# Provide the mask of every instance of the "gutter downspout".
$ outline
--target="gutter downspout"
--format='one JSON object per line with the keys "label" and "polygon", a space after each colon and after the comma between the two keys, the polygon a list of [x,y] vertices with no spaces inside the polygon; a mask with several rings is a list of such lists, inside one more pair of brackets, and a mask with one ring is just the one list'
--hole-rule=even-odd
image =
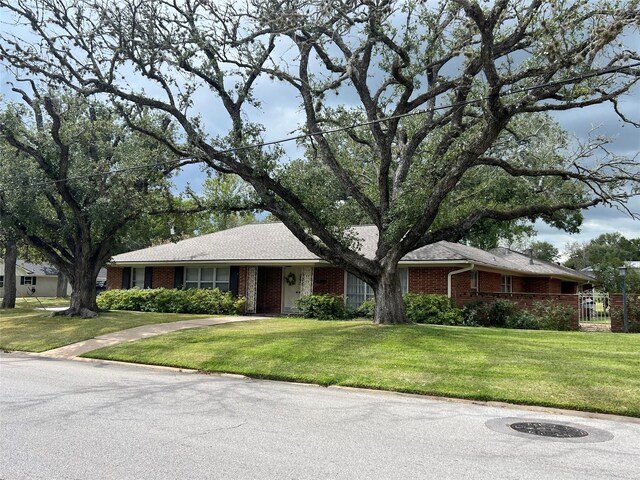
{"label": "gutter downspout", "polygon": [[448,298],[452,298],[452,276],[456,274],[462,273],[473,270],[475,268],[475,264],[471,263],[470,266],[465,268],[449,272],[448,275],[448,286],[447,284],[448,290]]}

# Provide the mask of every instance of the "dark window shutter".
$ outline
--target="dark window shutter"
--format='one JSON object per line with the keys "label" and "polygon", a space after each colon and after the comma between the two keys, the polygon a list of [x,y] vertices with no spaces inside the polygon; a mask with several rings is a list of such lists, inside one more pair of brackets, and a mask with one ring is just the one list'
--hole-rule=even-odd
{"label": "dark window shutter", "polygon": [[231,266],[230,269],[230,290],[233,296],[238,296],[239,288],[239,267],[237,266]]}
{"label": "dark window shutter", "polygon": [[24,285],[24,276],[21,276],[20,279],[20,285]]}
{"label": "dark window shutter", "polygon": [[37,277],[33,276],[32,279],[32,285],[36,286],[34,285],[36,285]]}
{"label": "dark window shutter", "polygon": [[152,279],[153,267],[145,267],[144,276],[144,288],[152,288]]}
{"label": "dark window shutter", "polygon": [[125,267],[123,268],[122,277],[122,289],[129,289],[131,284],[131,267]]}
{"label": "dark window shutter", "polygon": [[183,288],[184,271],[184,267],[175,267],[174,276],[174,288],[180,289]]}

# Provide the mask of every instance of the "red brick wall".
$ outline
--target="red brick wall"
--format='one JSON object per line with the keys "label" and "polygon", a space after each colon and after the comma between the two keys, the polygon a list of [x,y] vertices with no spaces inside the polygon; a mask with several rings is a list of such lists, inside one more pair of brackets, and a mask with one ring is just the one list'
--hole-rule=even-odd
{"label": "red brick wall", "polygon": [[281,313],[282,267],[258,267],[257,297],[256,302],[256,313]]}
{"label": "red brick wall", "polygon": [[549,293],[557,294],[561,294],[562,292],[562,281],[558,279],[553,278],[549,278]]}
{"label": "red brick wall", "polygon": [[526,290],[524,286],[525,284],[525,278],[517,276],[512,276],[512,292],[525,292]]}
{"label": "red brick wall", "polygon": [[[458,296],[469,295],[471,291],[471,272],[461,272],[463,273],[456,274],[452,276],[452,298],[456,298]],[[444,293],[447,294],[447,292]]]}
{"label": "red brick wall", "polygon": [[344,270],[338,267],[314,267],[313,284],[313,294],[320,294],[333,293],[339,295],[344,295],[345,281],[345,275]]}
{"label": "red brick wall", "polygon": [[174,279],[175,267],[153,267],[152,274],[152,281],[151,288],[174,288]]}
{"label": "red brick wall", "polygon": [[480,271],[479,274],[479,291],[486,292],[501,292],[501,274],[497,273]]}
{"label": "red brick wall", "polygon": [[[447,295],[448,279],[448,273],[458,269],[454,267],[415,267],[408,269],[408,291],[412,293],[431,293]],[[468,273],[457,274],[462,276],[466,279],[466,283],[469,284],[470,280]],[[463,282],[455,277],[457,282]],[[462,283],[457,286],[462,289]],[[452,289],[453,287],[453,278],[452,280]]]}
{"label": "red brick wall", "polygon": [[122,289],[122,282],[123,268],[119,267],[107,267],[107,290]]}
{"label": "red brick wall", "polygon": [[[616,310],[621,313],[617,315],[611,315],[611,332],[624,332],[624,321],[622,313],[623,311],[623,298],[622,294],[610,294],[609,300],[610,312]],[[627,300],[629,301],[629,297]]]}
{"label": "red brick wall", "polygon": [[533,277],[527,277],[525,281],[524,291],[530,293],[549,293],[549,278]]}

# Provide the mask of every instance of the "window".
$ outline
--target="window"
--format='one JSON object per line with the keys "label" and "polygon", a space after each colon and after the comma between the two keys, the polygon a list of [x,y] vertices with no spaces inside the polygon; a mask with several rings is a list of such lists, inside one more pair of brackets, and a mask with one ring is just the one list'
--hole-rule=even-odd
{"label": "window", "polygon": [[476,270],[472,270],[470,273],[470,290],[473,292],[478,292],[479,290],[479,272]]}
{"label": "window", "polygon": [[36,285],[36,277],[30,276],[21,276],[20,279],[20,285]]}
{"label": "window", "polygon": [[501,278],[501,292],[504,293],[511,293],[512,291],[512,277],[510,276],[504,276],[504,274]]}
{"label": "window", "polygon": [[[356,310],[365,300],[374,298],[374,293],[371,287],[359,278],[347,272],[346,291],[346,303],[348,308]],[[402,267],[399,272],[402,293],[405,294],[408,290],[408,269]]]}
{"label": "window", "polygon": [[2,275],[0,275],[0,287],[1,289],[4,285],[4,276]]}
{"label": "window", "polygon": [[136,287],[142,289],[144,287],[145,270],[143,266],[142,268],[131,268],[131,275],[130,288]]}
{"label": "window", "polygon": [[217,288],[223,291],[229,291],[230,267],[218,267],[216,268],[185,268],[185,288],[208,288],[210,289]]}

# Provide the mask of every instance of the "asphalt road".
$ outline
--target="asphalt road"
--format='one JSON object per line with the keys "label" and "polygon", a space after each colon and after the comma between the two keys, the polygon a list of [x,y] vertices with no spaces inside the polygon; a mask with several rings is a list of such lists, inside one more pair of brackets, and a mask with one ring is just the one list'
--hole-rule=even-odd
{"label": "asphalt road", "polygon": [[[638,422],[585,418],[384,393],[338,389],[181,372],[125,365],[39,358],[16,353],[0,355],[0,478],[7,479],[254,479],[359,478],[446,479],[469,478],[506,479],[638,479],[640,475],[640,426]],[[517,419],[559,422],[587,430],[590,435],[581,439],[549,439],[516,432],[506,426]]]}

